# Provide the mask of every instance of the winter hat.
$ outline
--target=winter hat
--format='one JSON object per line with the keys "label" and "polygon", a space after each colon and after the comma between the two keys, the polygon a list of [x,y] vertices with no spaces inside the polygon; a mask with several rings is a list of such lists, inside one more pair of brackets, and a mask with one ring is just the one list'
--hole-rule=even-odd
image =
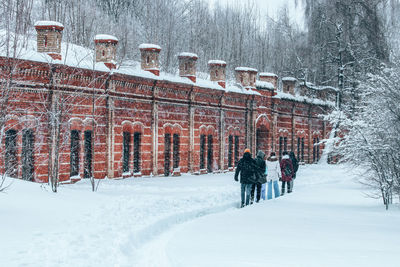
{"label": "winter hat", "polygon": [[251,153],[250,149],[248,148],[247,147],[244,151],[244,153]]}

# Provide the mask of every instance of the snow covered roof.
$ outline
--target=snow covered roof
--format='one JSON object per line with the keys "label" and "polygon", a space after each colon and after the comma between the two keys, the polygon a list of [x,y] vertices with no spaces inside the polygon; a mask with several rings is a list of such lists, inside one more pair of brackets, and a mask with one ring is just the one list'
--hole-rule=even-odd
{"label": "snow covered roof", "polygon": [[220,60],[209,60],[208,63],[208,65],[218,65],[225,66],[228,64],[224,61]]}
{"label": "snow covered roof", "polygon": [[261,81],[257,80],[256,83],[256,87],[258,88],[267,89],[274,90],[275,88],[273,84],[269,82]]}
{"label": "snow covered roof", "polygon": [[298,80],[296,78],[292,77],[284,77],[283,76],[282,81],[287,82],[295,82]]}
{"label": "snow covered roof", "polygon": [[103,41],[101,40],[107,41],[109,40],[118,42],[118,39],[114,36],[106,34],[99,34],[95,36],[94,40],[97,41]]}
{"label": "snow covered roof", "polygon": [[291,100],[299,102],[303,102],[311,104],[326,106],[335,107],[335,103],[331,101],[327,101],[315,98],[311,98],[304,96],[293,95],[288,93],[284,93],[280,91],[278,91],[274,98]]}
{"label": "snow covered roof", "polygon": [[272,73],[262,72],[264,73],[260,73],[259,76],[262,77],[262,76],[269,77],[278,77],[276,74]]}
{"label": "snow covered roof", "polygon": [[234,71],[245,72],[258,72],[258,70],[253,68],[243,67],[238,67],[234,69],[236,70]]}
{"label": "snow covered roof", "polygon": [[139,44],[139,49],[144,50],[156,50],[160,51],[161,49],[161,47],[157,45],[153,44],[150,44],[144,43],[140,45]]}
{"label": "snow covered roof", "polygon": [[180,53],[179,53],[178,57],[181,58],[187,58],[198,59],[198,55],[193,53],[186,52],[182,52]]}
{"label": "snow covered roof", "polygon": [[[93,49],[88,48],[73,44],[63,42],[61,46],[61,52],[62,60],[54,59],[46,53],[37,52],[36,42],[37,42],[33,35],[29,37],[26,43],[20,43],[15,51],[17,51],[16,58],[44,63],[65,65],[78,68],[102,72],[115,73],[156,80],[173,82],[218,90],[229,92],[234,92],[242,94],[259,95],[259,93],[253,90],[248,90],[239,85],[234,82],[228,82],[225,89],[216,82],[204,79],[197,78],[195,83],[186,77],[181,77],[173,74],[161,72],[159,76],[157,76],[150,72],[142,70],[139,62],[133,61],[127,62],[116,67],[118,68],[111,70],[102,62],[95,62],[95,54]],[[0,43],[5,43],[7,35],[5,30],[0,30]],[[0,46],[0,56],[5,57],[8,55],[6,48],[7,46]],[[160,48],[159,46],[151,44],[144,44],[140,45],[145,49],[152,48]],[[24,40],[23,36],[17,36],[17,39]],[[16,38],[9,38],[10,42]]]}
{"label": "snow covered roof", "polygon": [[38,21],[33,25],[36,27],[40,27],[42,26],[47,27],[51,27],[53,26],[64,29],[64,25],[58,22],[54,21]]}

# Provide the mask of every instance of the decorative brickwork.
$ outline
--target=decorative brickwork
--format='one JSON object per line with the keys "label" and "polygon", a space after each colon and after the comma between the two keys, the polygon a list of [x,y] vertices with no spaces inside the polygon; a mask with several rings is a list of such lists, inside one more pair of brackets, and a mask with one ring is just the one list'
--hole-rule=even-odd
{"label": "decorative brickwork", "polygon": [[195,54],[189,53],[182,53],[178,55],[179,67],[179,76],[189,78],[191,81],[196,82],[196,62],[198,58],[199,57]]}
{"label": "decorative brickwork", "polygon": [[139,48],[141,52],[141,68],[144,70],[151,72],[156,75],[158,76],[160,71],[159,56],[161,49],[158,45],[148,44],[140,44]]}
{"label": "decorative brickwork", "polygon": [[236,81],[237,83],[242,85],[243,87],[247,89],[251,88],[255,88],[256,78],[257,74],[257,70],[255,69],[243,67],[239,67],[235,69],[235,73]]}
{"label": "decorative brickwork", "polygon": [[[245,148],[250,148],[254,157],[257,150],[263,150],[267,155],[271,152],[281,153],[285,150],[292,150],[306,163],[316,162],[320,157],[324,147],[320,141],[328,137],[331,128],[318,116],[329,111],[333,106],[324,102],[300,101],[293,96],[276,92],[276,88],[256,88],[257,70],[246,68],[236,68],[236,81],[246,89],[230,84],[225,91],[225,61],[209,61],[211,80],[220,84],[206,83],[194,78],[191,82],[175,76],[173,81],[147,74],[128,75],[116,70],[111,71],[104,67],[100,70],[83,69],[74,66],[0,57],[0,78],[6,78],[10,63],[17,65],[10,88],[10,96],[4,137],[0,147],[0,165],[1,171],[15,177],[41,182],[48,182],[50,157],[56,147],[48,142],[53,134],[49,129],[48,112],[59,99],[69,99],[64,103],[66,112],[62,118],[60,152],[58,173],[60,181],[72,181],[91,176],[98,179],[166,175],[179,175],[187,172],[195,174],[233,170]],[[159,46],[142,44],[140,48],[143,69],[159,76]],[[111,63],[115,58],[115,47],[117,40],[110,38],[98,38],[96,44],[96,57],[100,62]],[[195,57],[187,55],[180,58],[183,68],[181,76],[196,78]],[[52,29],[51,23],[43,23],[38,29],[38,35],[61,33],[60,26],[56,24]],[[294,95],[295,81],[284,80],[282,84],[289,86],[288,92]],[[262,75],[260,79],[274,79],[265,81],[277,83],[275,76]],[[327,92],[318,96],[329,98],[333,92]]]}
{"label": "decorative brickwork", "polygon": [[219,85],[224,88],[226,87],[226,63],[225,61],[215,60],[210,60],[208,63],[210,74],[210,80],[213,81],[218,82]]}
{"label": "decorative brickwork", "polygon": [[37,32],[37,51],[43,53],[48,53],[54,59],[61,60],[61,50],[62,32],[64,28],[63,25],[57,22],[45,21],[39,21],[35,23],[35,28]]}
{"label": "decorative brickwork", "polygon": [[95,46],[96,62],[103,62],[111,69],[115,69],[116,65],[115,66],[116,49],[118,42],[118,41],[114,36],[106,35],[96,35],[95,40]]}

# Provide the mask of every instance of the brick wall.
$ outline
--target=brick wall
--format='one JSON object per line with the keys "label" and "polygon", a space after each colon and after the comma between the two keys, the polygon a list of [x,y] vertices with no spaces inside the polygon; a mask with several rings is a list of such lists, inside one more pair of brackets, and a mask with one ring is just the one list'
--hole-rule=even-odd
{"label": "brick wall", "polygon": [[[33,129],[35,138],[34,165],[34,176],[36,182],[48,182],[49,141],[48,112],[57,99],[64,104],[61,128],[59,176],[61,181],[71,180],[71,130],[79,131],[79,178],[83,178],[86,158],[85,149],[85,131],[92,131],[92,172],[95,178],[116,178],[124,176],[123,165],[123,133],[128,132],[132,137],[136,133],[140,133],[140,172],[136,175],[164,175],[166,163],[165,150],[170,152],[170,166],[173,164],[173,143],[169,149],[165,148],[165,135],[170,134],[172,143],[174,134],[179,136],[179,172],[202,173],[212,171],[222,171],[228,169],[229,136],[238,137],[239,159],[246,147],[250,148],[254,156],[258,147],[268,154],[273,151],[278,152],[280,137],[287,137],[287,150],[293,150],[297,156],[299,137],[304,143],[304,162],[312,163],[313,157],[313,142],[317,137],[321,140],[327,137],[330,129],[318,116],[327,111],[327,107],[319,106],[282,99],[273,98],[273,92],[264,92],[259,96],[248,95],[164,81],[155,80],[119,74],[112,74],[68,67],[61,65],[52,65],[20,60],[18,64],[14,82],[11,87],[12,96],[7,107],[9,114],[5,129],[17,129],[17,144],[18,177],[21,177],[22,133],[24,129]],[[200,168],[201,135],[206,136],[206,140],[203,169]],[[133,152],[134,148],[131,142],[130,176],[134,174]],[[4,172],[4,140],[2,140],[0,163]],[[0,65],[4,70],[9,61],[0,57]],[[319,146],[321,154],[323,146]],[[7,78],[3,71],[3,78]]]}

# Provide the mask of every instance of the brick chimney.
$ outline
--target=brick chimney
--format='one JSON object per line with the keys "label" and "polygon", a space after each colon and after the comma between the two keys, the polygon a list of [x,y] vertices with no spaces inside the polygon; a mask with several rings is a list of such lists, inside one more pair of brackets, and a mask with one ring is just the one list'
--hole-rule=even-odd
{"label": "brick chimney", "polygon": [[62,32],[64,27],[61,23],[52,21],[37,21],[34,26],[37,32],[37,51],[41,53],[46,53],[54,59],[57,60],[62,60],[61,51]]}
{"label": "brick chimney", "polygon": [[258,72],[256,69],[244,67],[236,67],[235,70],[236,82],[242,85],[245,89],[255,88],[256,79],[257,73]]}
{"label": "brick chimney", "polygon": [[102,62],[110,69],[115,69],[116,67],[115,59],[116,57],[116,48],[118,43],[118,39],[115,37],[111,35],[99,34],[100,35],[96,35],[94,40],[95,44],[96,62]]}
{"label": "brick chimney", "polygon": [[160,66],[159,61],[159,54],[161,50],[161,47],[157,45],[151,44],[140,44],[139,48],[141,52],[141,68],[146,71],[148,71],[158,76],[159,76],[160,70],[159,71]]}
{"label": "brick chimney", "polygon": [[226,63],[225,61],[217,60],[211,60],[208,62],[210,74],[210,80],[213,81],[218,82],[219,85],[224,88],[226,87]]}
{"label": "brick chimney", "polygon": [[282,89],[283,93],[286,93],[294,95],[295,94],[294,90],[296,85],[297,79],[293,77],[283,77],[282,80]]}
{"label": "brick chimney", "polygon": [[179,76],[188,78],[195,83],[196,81],[196,62],[198,58],[196,54],[184,52],[178,55],[179,65]]}
{"label": "brick chimney", "polygon": [[259,80],[263,82],[267,82],[271,83],[274,87],[274,91],[275,90],[277,89],[278,81],[278,76],[276,74],[270,73],[266,73],[264,72],[259,74]]}

